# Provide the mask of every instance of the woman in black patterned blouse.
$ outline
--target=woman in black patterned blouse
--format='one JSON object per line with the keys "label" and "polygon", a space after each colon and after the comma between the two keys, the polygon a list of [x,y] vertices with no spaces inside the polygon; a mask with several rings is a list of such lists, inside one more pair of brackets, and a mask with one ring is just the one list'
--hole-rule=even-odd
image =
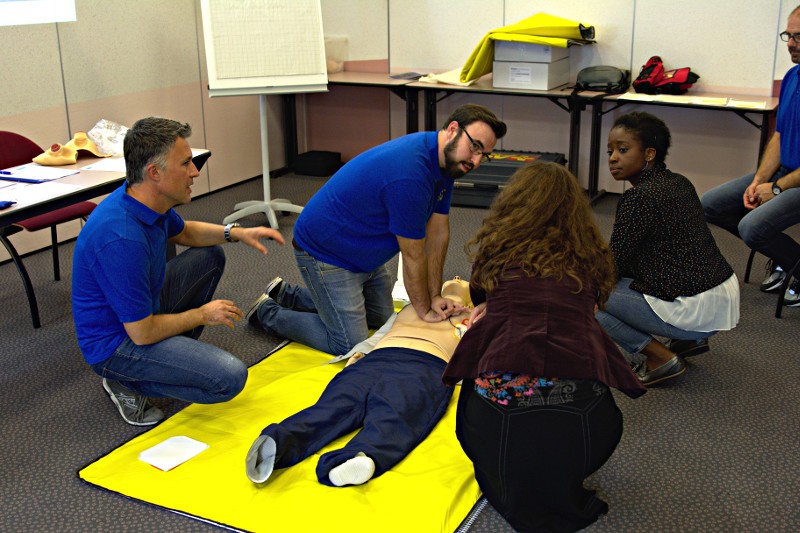
{"label": "woman in black patterned blouse", "polygon": [[[623,193],[618,205],[610,244],[615,260],[619,281],[604,310],[597,312],[596,317],[612,338],[639,362],[636,372],[643,384],[649,385],[681,375],[686,369],[683,357],[708,351],[708,337],[719,331],[733,328],[739,319],[739,286],[735,274],[720,252],[707,226],[697,193],[688,179],[667,169],[664,161],[670,146],[670,132],[663,121],[647,113],[635,112],[618,117],[608,136],[609,171],[615,180],[628,180],[632,186]],[[666,345],[653,336],[668,338]]]}

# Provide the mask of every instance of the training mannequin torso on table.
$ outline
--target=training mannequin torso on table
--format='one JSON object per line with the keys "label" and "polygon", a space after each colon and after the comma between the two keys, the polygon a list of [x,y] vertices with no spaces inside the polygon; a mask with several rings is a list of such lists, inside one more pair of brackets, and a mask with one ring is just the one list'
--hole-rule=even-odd
{"label": "training mannequin torso on table", "polygon": [[[266,482],[274,469],[286,468],[300,462],[334,440],[358,428],[363,427],[343,448],[325,453],[320,457],[316,471],[319,482],[331,486],[359,485],[389,470],[413,450],[433,429],[447,409],[454,388],[442,383],[441,376],[466,327],[470,304],[468,283],[455,278],[443,285],[442,295],[455,303],[458,312],[447,321],[431,323],[420,319],[412,306],[408,305],[387,322],[375,335],[357,345],[346,367],[329,383],[316,403],[279,423],[267,426],[251,447],[246,458],[246,472],[250,480],[260,484]],[[387,433],[392,436],[391,441],[386,440]]]}

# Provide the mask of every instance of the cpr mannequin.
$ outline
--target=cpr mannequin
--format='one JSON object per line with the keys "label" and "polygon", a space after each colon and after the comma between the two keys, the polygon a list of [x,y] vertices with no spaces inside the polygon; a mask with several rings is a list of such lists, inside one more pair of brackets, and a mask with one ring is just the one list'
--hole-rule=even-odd
{"label": "cpr mannequin", "polygon": [[65,146],[73,149],[78,152],[78,155],[84,155],[79,152],[84,151],[98,157],[108,157],[112,154],[104,154],[97,146],[93,140],[89,138],[85,132],[79,131],[75,133],[73,137]]}
{"label": "cpr mannequin", "polygon": [[258,485],[266,482],[274,470],[297,464],[334,440],[357,429],[363,427],[343,448],[325,453],[320,457],[316,471],[318,482],[331,486],[359,485],[386,472],[399,462],[427,436],[444,414],[454,389],[442,383],[441,376],[466,326],[469,315],[469,284],[457,278],[444,284],[441,295],[456,302],[456,314],[445,321],[434,323],[423,322],[410,305],[395,315],[372,337],[357,346],[363,356],[355,355],[347,365],[328,385],[316,403],[279,423],[267,426],[252,445],[246,457],[246,472],[249,479]]}
{"label": "cpr mannequin", "polygon": [[43,153],[33,158],[33,161],[40,165],[51,166],[57,166],[71,164],[75,163],[77,160],[77,151],[73,148],[55,143]]}
{"label": "cpr mannequin", "polygon": [[64,145],[54,144],[43,153],[33,159],[33,161],[41,165],[50,166],[58,166],[76,163],[78,157],[82,152],[91,154],[98,157],[107,157],[111,154],[103,154],[92,140],[87,136],[85,132],[76,132],[71,140]]}

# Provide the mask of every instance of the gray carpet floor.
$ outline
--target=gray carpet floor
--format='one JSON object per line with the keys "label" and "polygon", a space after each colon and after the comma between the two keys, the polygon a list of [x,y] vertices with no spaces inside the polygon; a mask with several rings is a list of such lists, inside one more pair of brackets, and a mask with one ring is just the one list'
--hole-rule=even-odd
{"label": "gray carpet floor", "polygon": [[[758,292],[764,261],[758,257],[753,281],[742,287],[741,322],[737,328],[711,338],[711,352],[691,359],[687,374],[634,400],[615,394],[625,417],[625,434],[612,459],[585,483],[608,500],[610,512],[585,531],[800,531],[800,434],[798,430],[800,365],[797,348],[800,309],[786,309],[782,319],[773,318],[775,296]],[[62,281],[54,283],[47,251],[25,257],[40,303],[43,327],[33,331],[20,280],[12,264],[0,264],[0,347],[0,423],[2,430],[0,473],[0,531],[219,531],[217,527],[91,487],[78,479],[77,470],[143,431],[124,423],[79,353],[71,318],[70,297],[72,242],[62,246]],[[228,265],[217,294],[246,308],[276,274],[292,282],[301,282],[289,248],[269,243],[270,254],[265,258],[244,246],[226,245]],[[242,324],[233,329],[207,327],[202,339],[239,355],[248,365],[257,362],[282,339]],[[217,222],[230,213],[235,202],[261,198],[261,181],[255,180],[197,199],[180,210],[186,218]],[[452,239],[444,276],[470,274],[462,246],[478,227],[486,210],[454,207],[451,219]],[[288,175],[272,180],[272,194],[303,205],[325,179]],[[718,244],[742,280],[748,251],[741,242],[713,227]],[[467,528],[471,533],[508,532],[512,529],[490,506],[483,507]],[[597,203],[594,210],[607,237],[610,233],[617,196],[607,196]],[[279,217],[282,234],[289,240],[296,215]],[[157,400],[157,404],[170,415],[186,406],[179,401]],[[253,216],[243,221],[248,225],[265,224],[265,217]],[[375,531],[396,530],[396,525],[376,525]],[[296,529],[304,532],[301,516]]]}

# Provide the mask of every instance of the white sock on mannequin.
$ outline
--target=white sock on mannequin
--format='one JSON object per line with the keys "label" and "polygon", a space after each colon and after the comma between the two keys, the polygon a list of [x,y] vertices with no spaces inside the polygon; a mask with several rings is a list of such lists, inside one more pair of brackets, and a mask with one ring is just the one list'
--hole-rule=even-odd
{"label": "white sock on mannequin", "polygon": [[266,435],[260,435],[254,442],[247,454],[246,459],[246,470],[247,476],[253,483],[264,483],[272,473],[274,465],[276,452],[276,442],[270,437]]}
{"label": "white sock on mannequin", "polygon": [[333,485],[339,487],[347,485],[360,485],[371,479],[375,471],[375,465],[373,460],[360,451],[356,456],[336,467],[329,472],[329,479]]}

